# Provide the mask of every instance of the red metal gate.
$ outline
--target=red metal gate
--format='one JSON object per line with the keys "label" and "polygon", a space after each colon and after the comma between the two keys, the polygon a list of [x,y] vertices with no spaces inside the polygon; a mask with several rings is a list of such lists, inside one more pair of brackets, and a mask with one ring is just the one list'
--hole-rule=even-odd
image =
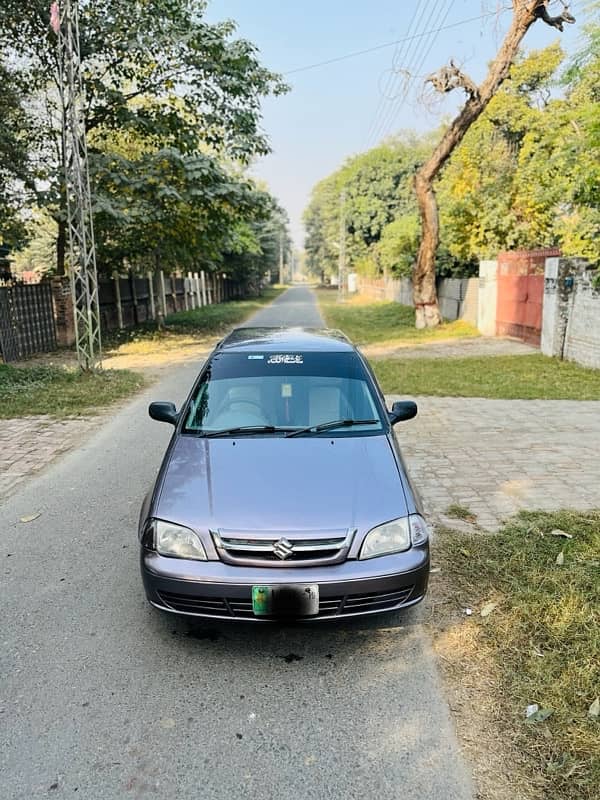
{"label": "red metal gate", "polygon": [[528,343],[539,347],[541,338],[545,258],[560,255],[560,250],[553,248],[537,250],[503,252],[498,255],[498,280],[496,326],[496,335],[501,336],[509,336],[521,339]]}

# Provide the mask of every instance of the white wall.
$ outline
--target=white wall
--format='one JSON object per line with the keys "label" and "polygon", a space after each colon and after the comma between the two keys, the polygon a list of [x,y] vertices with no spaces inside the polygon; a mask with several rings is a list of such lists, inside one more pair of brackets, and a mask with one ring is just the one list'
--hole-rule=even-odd
{"label": "white wall", "polygon": [[481,334],[485,336],[496,336],[497,288],[497,261],[480,261],[477,326]]}

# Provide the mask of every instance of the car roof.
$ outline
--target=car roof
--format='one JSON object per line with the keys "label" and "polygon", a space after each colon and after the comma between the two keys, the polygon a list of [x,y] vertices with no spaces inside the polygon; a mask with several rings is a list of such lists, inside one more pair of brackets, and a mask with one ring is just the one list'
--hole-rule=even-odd
{"label": "car roof", "polygon": [[290,352],[309,351],[334,352],[352,352],[356,349],[341,331],[328,329],[297,327],[249,327],[234,329],[218,346],[218,350],[230,352],[259,351],[286,351]]}

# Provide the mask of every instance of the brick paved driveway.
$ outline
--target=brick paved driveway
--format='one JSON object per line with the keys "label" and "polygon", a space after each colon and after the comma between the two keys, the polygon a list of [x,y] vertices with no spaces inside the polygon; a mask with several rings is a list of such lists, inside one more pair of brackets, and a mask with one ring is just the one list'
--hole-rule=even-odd
{"label": "brick paved driveway", "polygon": [[6,497],[29,476],[40,471],[58,456],[80,443],[84,435],[88,434],[99,418],[82,418],[58,420],[48,416],[34,416],[14,419],[0,420],[0,501]]}
{"label": "brick paved driveway", "polygon": [[[411,474],[423,497],[426,511],[435,518],[453,502],[466,506],[476,514],[483,528],[495,529],[502,519],[521,509],[555,510],[561,508],[587,509],[600,506],[600,402],[523,400],[501,400],[418,397],[419,415],[414,421],[397,425],[395,429]],[[389,397],[389,403],[401,398]]]}

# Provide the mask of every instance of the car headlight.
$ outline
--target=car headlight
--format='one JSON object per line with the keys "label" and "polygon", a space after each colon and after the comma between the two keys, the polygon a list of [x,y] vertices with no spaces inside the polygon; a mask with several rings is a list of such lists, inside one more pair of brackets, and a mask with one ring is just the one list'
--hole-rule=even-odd
{"label": "car headlight", "polygon": [[156,550],[160,555],[177,558],[206,561],[207,557],[203,545],[195,532],[185,527],[160,520],[154,520],[154,542]]}
{"label": "car headlight", "polygon": [[412,515],[408,517],[403,517],[383,524],[371,530],[364,539],[359,558],[363,560],[386,555],[403,552],[414,546],[422,546],[428,542],[428,531],[426,523],[420,515]]}

